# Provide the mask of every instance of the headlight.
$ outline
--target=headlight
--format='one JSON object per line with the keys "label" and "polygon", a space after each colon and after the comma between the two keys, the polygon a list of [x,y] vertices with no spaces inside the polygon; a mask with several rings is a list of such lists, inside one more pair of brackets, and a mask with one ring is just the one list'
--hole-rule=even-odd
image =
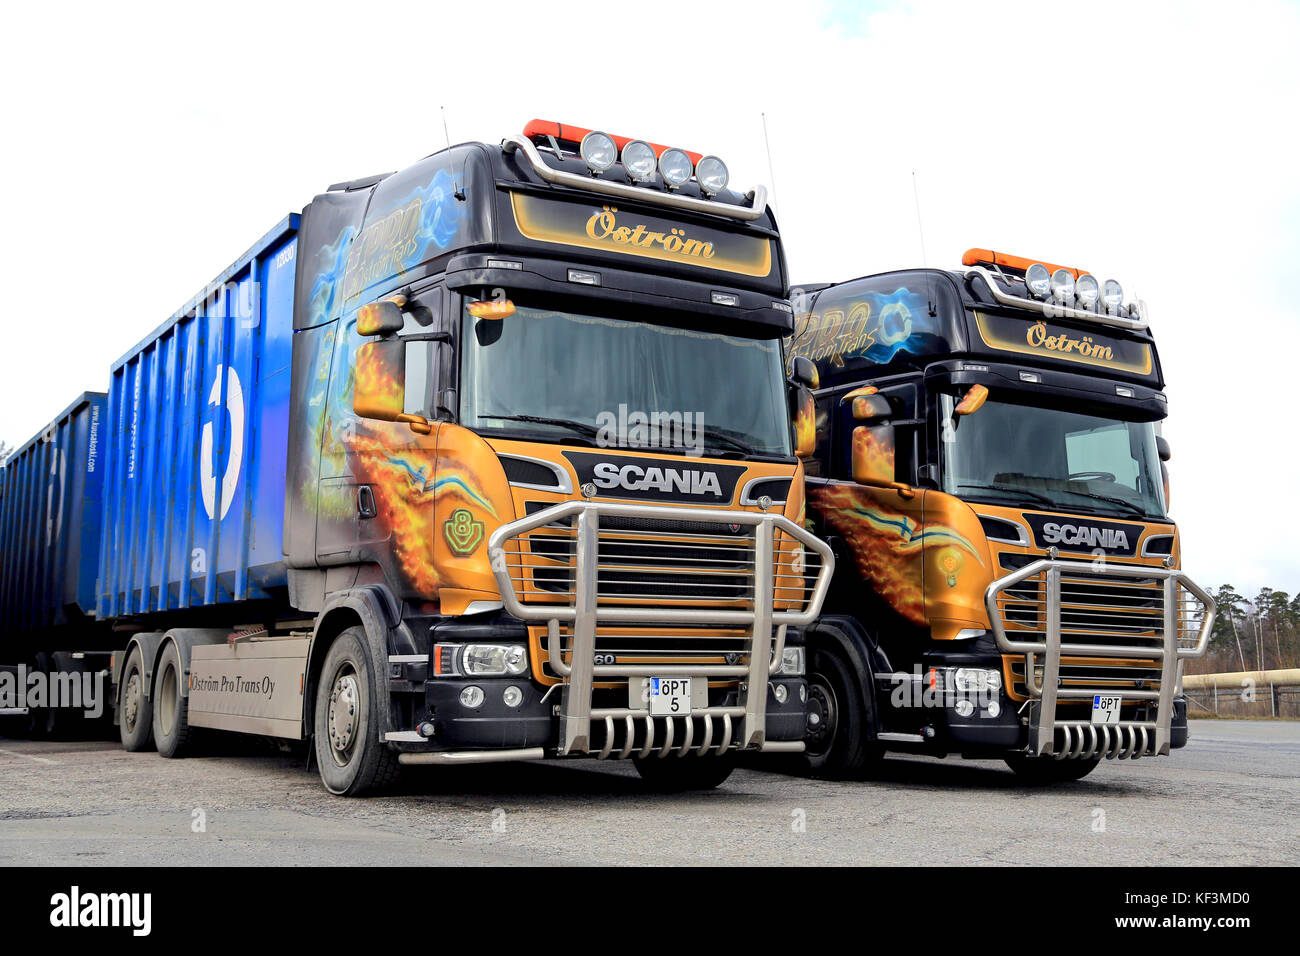
{"label": "headlight", "polygon": [[696,177],[702,191],[709,196],[714,196],[726,188],[729,177],[728,170],[724,162],[715,156],[707,156],[702,158],[696,167]]}
{"label": "headlight", "polygon": [[1058,269],[1052,274],[1050,282],[1052,295],[1059,301],[1063,302],[1073,296],[1075,284],[1073,275],[1068,269]]}
{"label": "headlight", "polygon": [[462,672],[469,676],[520,676],[528,671],[527,651],[523,645],[469,644],[464,647],[462,658]]}
{"label": "headlight", "polygon": [[996,691],[1000,689],[1002,684],[1001,674],[998,670],[979,668],[958,668],[953,673],[953,684],[956,691],[963,693],[974,693],[984,691]]}
{"label": "headlight", "polygon": [[1087,273],[1080,275],[1076,283],[1076,294],[1080,307],[1086,309],[1094,309],[1100,297],[1100,289],[1098,281],[1093,275]]}
{"label": "headlight", "polygon": [[591,170],[597,173],[603,172],[611,168],[618,159],[618,149],[613,139],[608,134],[598,131],[591,131],[584,136],[580,144],[580,154]]}
{"label": "headlight", "polygon": [[786,646],[783,650],[782,661],[777,673],[784,676],[804,676],[806,669],[806,649],[802,646]]}
{"label": "headlight", "polygon": [[1123,303],[1123,288],[1119,282],[1112,279],[1107,279],[1102,288],[1102,298],[1107,310],[1113,314],[1118,313]]}
{"label": "headlight", "polygon": [[1034,297],[1041,299],[1047,298],[1051,290],[1051,276],[1047,267],[1039,263],[1034,263],[1026,270],[1025,277],[1026,286]]}
{"label": "headlight", "polygon": [[673,187],[678,187],[686,183],[691,177],[693,170],[693,166],[689,156],[682,150],[675,148],[668,148],[659,156],[659,170],[666,183]]}
{"label": "headlight", "polygon": [[622,152],[622,159],[623,165],[628,174],[635,182],[646,182],[653,178],[656,168],[657,160],[653,148],[644,141],[634,140],[624,146]]}

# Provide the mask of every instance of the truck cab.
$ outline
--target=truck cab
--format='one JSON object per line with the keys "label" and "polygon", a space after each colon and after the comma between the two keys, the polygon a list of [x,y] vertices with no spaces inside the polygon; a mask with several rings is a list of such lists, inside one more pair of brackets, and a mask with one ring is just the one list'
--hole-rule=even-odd
{"label": "truck cab", "polygon": [[[728,188],[726,166],[715,157],[552,122],[536,121],[501,143],[452,146],[399,173],[338,185],[304,209],[298,247],[284,543],[290,605],[314,616],[306,681],[322,777],[333,792],[363,792],[393,764],[445,764],[565,756],[632,757],[652,784],[701,786],[721,782],[739,750],[802,751],[806,696],[801,629],[814,620],[832,573],[829,548],[805,529],[802,471],[791,427],[791,408],[807,390],[785,377],[781,342],[793,330],[783,249],[762,187],[743,193]],[[375,756],[355,712],[372,700],[367,725],[383,752]]]}
{"label": "truck cab", "polygon": [[1181,571],[1178,529],[1169,514],[1168,445],[1158,432],[1167,411],[1160,361],[1143,306],[1125,301],[1122,286],[1076,269],[974,248],[956,270],[914,269],[806,288],[788,347],[789,362],[811,361],[818,372],[814,406],[799,426],[815,434],[816,451],[806,467],[809,525],[831,544],[840,562],[823,617],[810,634],[808,767],[826,774],[859,772],[888,751],[1003,758],[1022,776],[1043,781],[1078,779],[1103,759],[1167,754],[1187,741],[1186,707],[1180,688],[1182,660],[1204,653],[1215,608],[1208,594]]}

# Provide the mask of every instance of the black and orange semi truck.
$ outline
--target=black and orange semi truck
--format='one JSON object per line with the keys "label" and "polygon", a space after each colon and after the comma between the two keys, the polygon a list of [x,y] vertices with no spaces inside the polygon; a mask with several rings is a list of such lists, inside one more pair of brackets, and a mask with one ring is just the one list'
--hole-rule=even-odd
{"label": "black and orange semi truck", "polygon": [[[537,120],[500,143],[451,146],[400,172],[335,185],[277,226],[111,368],[108,395],[87,394],[0,470],[0,531],[3,535],[0,652],[9,679],[111,674],[112,704],[126,749],[183,756],[209,728],[310,742],[326,788],[350,796],[384,786],[402,766],[587,756],[631,758],[654,787],[715,787],[742,751],[802,751],[807,697],[801,629],[816,619],[834,568],[828,547],[804,528],[803,475],[791,415],[811,394],[785,376],[781,342],[794,328],[781,240],[763,188],[737,193],[720,158]],[[48,732],[60,710],[37,695],[8,714]]]}
{"label": "black and orange semi truck", "polygon": [[795,427],[814,436],[815,453],[806,463],[809,526],[832,545],[838,564],[825,612],[807,635],[809,703],[806,769],[825,775],[867,773],[887,751],[1002,759],[1029,781],[1078,780],[1104,759],[1167,754],[1187,742],[1186,704],[1180,688],[1182,660],[1203,653],[1215,614],[1211,597],[1181,571],[1178,531],[1168,513],[1167,444],[1157,430],[1167,411],[1162,367],[1143,307],[1126,300],[1121,284],[1080,270],[973,248],[958,269],[914,269],[795,290],[796,332],[788,344],[789,365],[816,382],[815,399]]}

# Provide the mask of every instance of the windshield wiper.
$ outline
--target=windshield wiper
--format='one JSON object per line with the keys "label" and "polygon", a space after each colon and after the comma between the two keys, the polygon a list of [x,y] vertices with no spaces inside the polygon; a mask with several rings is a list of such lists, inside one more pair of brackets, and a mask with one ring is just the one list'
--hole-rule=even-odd
{"label": "windshield wiper", "polygon": [[1032,490],[1015,486],[992,484],[962,483],[957,487],[977,489],[1000,492],[1010,492],[1022,495],[1047,506],[1056,508],[1060,505],[1048,496]]}
{"label": "windshield wiper", "polygon": [[1112,503],[1122,506],[1135,516],[1144,518],[1148,517],[1144,509],[1131,502],[1119,497],[1067,488],[1062,490],[1069,494],[1079,495],[1098,500]]}
{"label": "windshield wiper", "polygon": [[741,452],[748,454],[757,454],[758,450],[751,445],[736,437],[722,430],[715,427],[704,426],[702,432],[705,438],[721,442]]}
{"label": "windshield wiper", "polygon": [[543,424],[564,427],[583,435],[595,439],[600,431],[593,425],[584,422],[562,418],[530,415],[513,415],[479,414],[479,418],[507,421],[513,421],[534,424]]}
{"label": "windshield wiper", "polygon": [[[1093,492],[1066,487],[1052,489],[1068,494],[1077,495],[1111,503],[1116,504],[1126,509],[1133,515],[1144,518],[1148,517],[1145,511],[1137,505],[1125,499]],[[1024,475],[1019,473],[1011,477],[1015,477],[1051,481],[1059,481],[1060,479],[1043,476]]]}

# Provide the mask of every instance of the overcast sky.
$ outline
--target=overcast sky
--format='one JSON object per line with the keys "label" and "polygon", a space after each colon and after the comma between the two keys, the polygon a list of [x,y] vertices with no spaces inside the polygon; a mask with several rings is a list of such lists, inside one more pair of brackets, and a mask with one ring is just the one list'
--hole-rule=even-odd
{"label": "overcast sky", "polygon": [[[333,182],[402,167],[443,146],[442,105],[453,141],[496,141],[538,116],[719,154],[730,164],[733,185],[773,185],[794,282],[826,281],[921,264],[914,172],[929,265],[956,265],[963,249],[979,245],[1064,263],[1118,279],[1148,302],[1168,381],[1173,514],[1182,528],[1185,567],[1203,583],[1300,590],[1296,451],[1300,202],[1295,130],[1300,88],[1300,7],[1279,3],[846,3],[736,4],[274,3],[9,5],[0,46],[4,199],[0,439],[20,445],[84,389],[106,389],[109,366],[281,218]],[[767,113],[772,168],[764,152],[762,113]]]}

